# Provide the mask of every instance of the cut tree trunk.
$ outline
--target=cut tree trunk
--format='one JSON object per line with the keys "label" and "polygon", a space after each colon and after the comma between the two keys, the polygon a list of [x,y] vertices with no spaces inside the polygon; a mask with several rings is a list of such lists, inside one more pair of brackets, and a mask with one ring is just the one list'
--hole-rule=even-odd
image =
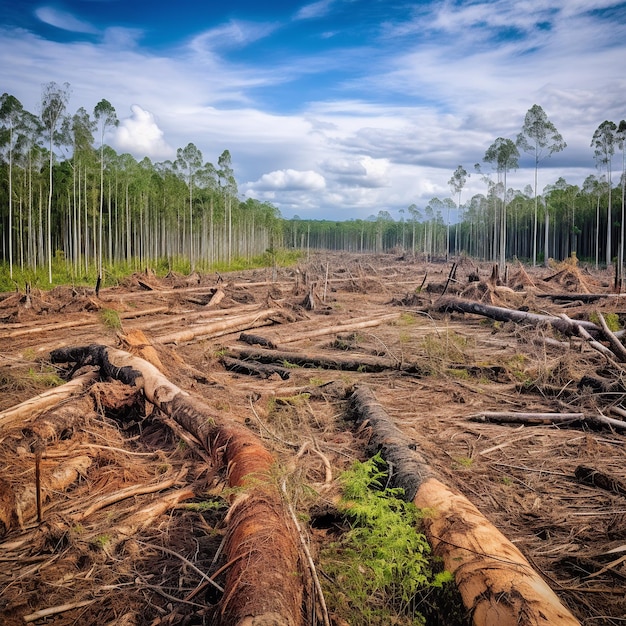
{"label": "cut tree trunk", "polygon": [[444,312],[456,312],[480,315],[500,322],[530,323],[534,325],[549,324],[566,336],[579,335],[578,327],[581,327],[594,337],[602,336],[601,329],[594,323],[586,321],[565,319],[561,317],[539,314],[479,303],[480,302],[451,297],[441,299],[437,306],[437,310]]}
{"label": "cut tree trunk", "polygon": [[281,626],[297,626],[302,622],[303,581],[295,573],[301,571],[298,537],[283,508],[279,489],[272,475],[276,460],[263,446],[255,434],[238,423],[224,420],[206,405],[172,383],[153,365],[126,352],[99,345],[56,350],[50,355],[53,362],[90,363],[99,367],[103,375],[143,389],[146,398],[198,439],[212,457],[216,467],[226,468],[228,485],[237,489],[230,511],[226,543],[226,553],[229,566],[226,577],[225,592],[220,604],[220,622],[225,625],[275,624]]}
{"label": "cut tree trunk", "polygon": [[350,398],[353,417],[359,422],[370,427],[370,452],[381,451],[384,458],[388,459],[393,485],[404,489],[406,499],[414,502],[416,506],[430,512],[424,519],[425,532],[435,555],[442,558],[446,569],[452,573],[474,626],[546,626],[558,624],[562,626],[576,626],[580,623],[562,604],[556,595],[531,566],[519,550],[499,531],[493,526],[465,496],[441,482],[418,451],[415,443],[400,431],[367,387],[357,387]]}
{"label": "cut tree trunk", "polygon": [[217,322],[213,322],[184,330],[171,333],[155,337],[154,342],[163,344],[188,342],[200,337],[218,337],[223,335],[258,327],[270,325],[274,323],[273,318],[279,318],[281,313],[279,309],[265,309],[267,310],[258,311],[245,315],[237,316],[230,319]]}
{"label": "cut tree trunk", "polygon": [[258,348],[242,348],[230,346],[229,351],[234,357],[265,363],[289,364],[302,367],[315,367],[326,369],[367,372],[380,372],[390,370],[400,370],[407,373],[418,375],[423,375],[423,370],[416,364],[403,364],[387,359],[359,354],[348,356],[331,355],[312,352],[308,350],[304,352],[269,350]]}

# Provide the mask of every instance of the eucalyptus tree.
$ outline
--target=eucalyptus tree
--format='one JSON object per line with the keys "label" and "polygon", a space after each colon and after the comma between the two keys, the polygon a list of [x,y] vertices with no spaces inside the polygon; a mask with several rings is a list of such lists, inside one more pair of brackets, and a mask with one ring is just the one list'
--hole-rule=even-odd
{"label": "eucalyptus tree", "polygon": [[98,288],[102,278],[103,248],[103,217],[104,195],[104,171],[105,167],[104,152],[104,137],[108,127],[116,127],[119,123],[115,109],[108,100],[103,99],[94,107],[94,117],[99,128],[100,134],[100,187],[99,210],[98,239]]}
{"label": "eucalyptus tree", "polygon": [[[73,218],[72,222],[73,242],[73,257],[75,269],[78,270],[82,256],[81,229],[81,210],[84,204],[85,210],[85,226],[87,226],[87,210],[86,183],[89,166],[93,164],[93,133],[95,129],[95,125],[85,108],[80,107],[72,117],[65,118],[62,125],[64,133],[69,137],[68,144],[72,146],[73,196]],[[86,267],[88,264],[87,236],[84,240]],[[83,191],[83,179],[85,183],[85,191]]]}
{"label": "eucalyptus tree", "polygon": [[232,263],[232,200],[237,194],[237,187],[232,166],[232,160],[229,150],[224,150],[218,159],[218,168],[217,172],[220,187],[223,191],[224,195],[225,221],[227,228],[228,237],[227,256],[228,264]]}
{"label": "eucalyptus tree", "polygon": [[421,221],[422,217],[421,212],[415,204],[411,204],[408,208],[408,211],[410,216],[410,220],[412,227],[412,253],[415,254],[416,248],[416,228],[417,224]]}
{"label": "eucalyptus tree", "polygon": [[41,117],[49,144],[49,181],[47,215],[47,250],[49,283],[52,283],[52,215],[54,147],[58,141],[58,130],[70,99],[70,86],[67,82],[60,86],[54,81],[43,86],[41,105]]}
{"label": "eucalyptus tree", "polygon": [[600,178],[594,175],[590,175],[584,180],[582,188],[583,193],[591,199],[595,197],[595,223],[595,227],[592,229],[595,234],[595,240],[591,242],[595,253],[595,268],[598,269],[599,265],[599,255],[600,209],[601,200],[606,182],[604,175]]}
{"label": "eucalyptus tree", "polygon": [[620,231],[620,242],[619,259],[620,275],[623,275],[624,255],[625,233],[625,206],[626,184],[626,120],[621,120],[618,126],[615,137],[618,148],[622,151],[621,196],[621,208]]}
{"label": "eucalyptus tree", "polygon": [[510,170],[518,167],[519,152],[515,144],[512,140],[499,137],[494,142],[487,150],[483,158],[485,162],[495,165],[498,174],[498,178],[502,177],[503,184],[501,217],[500,222],[500,266],[504,269],[506,257],[506,233],[507,225],[506,214],[507,204],[506,200],[507,186],[507,175]]}
{"label": "eucalyptus tree", "polygon": [[177,158],[174,165],[176,169],[182,172],[186,180],[189,190],[189,250],[190,266],[192,273],[195,269],[195,259],[193,243],[193,192],[195,181],[195,177],[198,171],[202,166],[203,159],[201,151],[191,142],[184,148],[177,149]]}
{"label": "eucalyptus tree", "polygon": [[9,271],[10,278],[13,279],[13,176],[14,154],[22,140],[24,110],[20,101],[12,95],[5,93],[0,97],[0,150],[6,154],[8,166],[8,227],[7,231],[8,245]]}
{"label": "eucalyptus tree", "polygon": [[[452,176],[448,182],[448,184],[453,194],[456,194],[457,200],[457,205],[459,212],[459,221],[461,221],[461,195],[462,191],[465,186],[467,179],[470,175],[462,165],[458,165]],[[455,231],[455,249],[458,254],[458,222]],[[448,225],[448,242],[449,240],[449,223]]]}
{"label": "eucalyptus tree", "polygon": [[612,222],[612,175],[612,159],[615,150],[617,127],[615,123],[611,121],[605,121],[599,125],[594,133],[591,144],[594,149],[594,156],[598,168],[602,167],[606,168],[608,188],[607,222],[606,241],[606,264],[608,267],[611,263],[612,242],[611,240]]}
{"label": "eucalyptus tree", "polygon": [[526,114],[522,130],[517,137],[517,145],[524,151],[532,154],[534,159],[534,192],[535,206],[533,226],[533,266],[536,265],[537,251],[537,233],[538,199],[537,191],[538,179],[538,168],[541,160],[550,156],[554,153],[564,150],[567,145],[563,138],[540,105],[534,104]]}

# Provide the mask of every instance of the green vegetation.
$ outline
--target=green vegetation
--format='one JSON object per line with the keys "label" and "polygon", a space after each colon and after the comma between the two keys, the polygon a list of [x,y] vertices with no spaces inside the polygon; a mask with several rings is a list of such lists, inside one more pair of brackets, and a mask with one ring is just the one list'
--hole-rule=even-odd
{"label": "green vegetation", "polygon": [[452,579],[448,572],[434,574],[430,548],[424,535],[418,532],[420,513],[415,506],[402,500],[402,490],[386,487],[387,466],[379,454],[366,462],[356,464],[341,476],[343,496],[338,507],[349,523],[350,529],[321,553],[321,569],[333,582],[326,585],[325,593],[335,613],[350,621],[352,626],[394,624],[424,624],[419,605],[429,592]]}
{"label": "green vegetation", "polygon": [[122,323],[119,314],[116,310],[112,309],[105,308],[100,311],[100,316],[103,323],[105,327],[111,330],[122,331]]}

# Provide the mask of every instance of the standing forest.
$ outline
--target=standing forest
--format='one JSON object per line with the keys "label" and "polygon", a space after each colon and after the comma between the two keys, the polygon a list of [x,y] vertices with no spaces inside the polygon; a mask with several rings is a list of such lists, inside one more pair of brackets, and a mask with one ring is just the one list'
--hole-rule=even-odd
{"label": "standing forest", "polygon": [[[603,121],[590,139],[590,170],[581,187],[559,178],[538,189],[539,172],[553,154],[566,150],[566,142],[539,104],[528,110],[516,138],[497,138],[473,167],[459,165],[451,172],[449,197],[433,197],[425,206],[409,205],[395,220],[386,206],[366,219],[336,221],[282,218],[276,206],[250,198],[240,200],[230,150],[224,149],[215,164],[206,161],[194,142],[177,150],[177,159],[158,162],[117,153],[104,142],[107,131],[119,123],[112,103],[103,98],[90,112],[82,108],[70,113],[70,85],[45,84],[38,113],[28,112],[16,97],[3,93],[0,103],[0,259],[2,263],[2,286],[9,290],[16,275],[39,284],[99,280],[114,281],[115,276],[148,266],[158,271],[240,267],[272,256],[281,248],[343,250],[357,252],[406,251],[426,259],[463,255],[504,264],[507,259],[517,259],[537,265],[573,256],[599,266],[623,261],[626,121]],[[509,188],[506,176],[518,168],[523,152],[533,158],[534,177],[523,190]],[[469,176],[480,177],[485,192],[463,197]]]}

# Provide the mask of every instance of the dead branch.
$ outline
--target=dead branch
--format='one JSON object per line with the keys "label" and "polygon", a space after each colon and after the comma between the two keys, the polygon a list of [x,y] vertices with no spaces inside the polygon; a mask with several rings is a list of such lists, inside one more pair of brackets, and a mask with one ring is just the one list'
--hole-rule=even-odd
{"label": "dead branch", "polygon": [[595,486],[622,496],[626,495],[626,483],[603,472],[583,465],[576,466],[574,474],[581,483],[588,485]]}

